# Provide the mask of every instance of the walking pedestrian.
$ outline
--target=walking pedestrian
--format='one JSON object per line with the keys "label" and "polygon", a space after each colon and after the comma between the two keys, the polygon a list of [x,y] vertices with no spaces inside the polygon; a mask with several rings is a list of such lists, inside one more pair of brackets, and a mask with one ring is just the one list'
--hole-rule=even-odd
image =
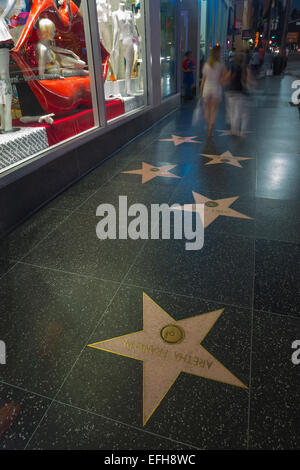
{"label": "walking pedestrian", "polygon": [[272,75],[273,57],[270,49],[268,48],[266,51],[264,58],[264,72],[265,76],[268,76]]}
{"label": "walking pedestrian", "polygon": [[222,86],[223,80],[226,74],[226,70],[225,66],[221,61],[221,46],[215,46],[211,51],[209,60],[204,64],[203,71],[203,76],[200,89],[200,94],[203,98],[205,103],[205,116],[208,132],[208,136],[212,136],[213,132],[213,128],[215,123],[219,104],[222,99]]}
{"label": "walking pedestrian", "polygon": [[260,54],[258,50],[256,48],[252,56],[251,63],[251,67],[253,71],[253,74],[257,77],[259,72],[260,62]]}
{"label": "walking pedestrian", "polygon": [[233,135],[244,137],[248,127],[249,111],[249,97],[248,88],[249,80],[248,69],[245,61],[245,57],[243,53],[236,54],[233,71],[228,71],[224,81],[228,82],[227,97],[228,114],[230,122],[232,136]]}
{"label": "walking pedestrian", "polygon": [[185,100],[193,100],[192,89],[194,82],[194,77],[195,63],[193,59],[192,58],[192,52],[188,50],[185,54],[185,59],[182,65],[183,75],[184,91],[185,89],[184,96]]}

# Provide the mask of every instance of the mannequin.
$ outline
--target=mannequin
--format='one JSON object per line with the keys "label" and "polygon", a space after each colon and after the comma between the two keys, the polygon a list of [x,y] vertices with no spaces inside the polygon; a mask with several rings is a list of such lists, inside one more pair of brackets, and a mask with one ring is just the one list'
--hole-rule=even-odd
{"label": "mannequin", "polygon": [[85,76],[89,75],[88,70],[85,70],[87,64],[78,57],[73,51],[57,47],[54,42],[55,30],[55,24],[50,20],[45,18],[40,20],[38,33],[40,39],[36,47],[39,69],[39,75],[40,79],[53,79],[77,76]]}
{"label": "mannequin", "polygon": [[143,49],[142,38],[139,33],[139,26],[143,31],[143,28],[141,24],[142,20],[142,15],[140,9],[141,8],[140,1],[136,1],[134,9],[138,12],[134,15],[137,35],[137,42],[136,46],[137,50],[137,60],[136,60],[138,68],[138,78],[139,78],[138,82],[138,87],[141,92],[144,88],[144,72]]}
{"label": "mannequin", "polygon": [[[100,38],[106,50],[110,53],[112,49],[112,10],[110,5],[107,0],[96,0],[97,12],[98,23],[98,27]],[[111,80],[116,81],[113,68],[111,61],[110,60],[108,65],[110,73]]]}
{"label": "mannequin", "polygon": [[0,0],[0,8],[4,9],[0,19],[0,108],[1,130],[2,133],[13,132],[12,123],[11,107],[12,99],[12,89],[9,72],[9,50],[15,46],[4,19],[9,15],[14,8],[17,0]]}
{"label": "mannequin", "polygon": [[46,123],[52,125],[54,121],[53,118],[55,116],[54,113],[50,113],[52,114],[49,114],[41,116],[22,116],[19,120],[23,123],[32,123],[36,122],[41,123],[45,122]]}
{"label": "mannequin", "polygon": [[112,49],[112,30],[111,26],[112,20],[112,14],[111,5],[105,0],[96,0],[98,21],[98,26],[100,38],[103,42],[104,46],[109,53]]}
{"label": "mannequin", "polygon": [[[114,70],[117,75],[119,67],[119,60],[120,54],[126,59],[125,75],[125,91],[127,95],[132,95],[131,88],[131,73],[133,65],[134,55],[134,46],[133,39],[136,35],[134,17],[131,11],[125,9],[125,3],[121,2],[118,10],[113,12],[112,16],[113,18],[113,48],[112,53],[114,64]],[[118,46],[118,39],[119,41],[119,49]]]}

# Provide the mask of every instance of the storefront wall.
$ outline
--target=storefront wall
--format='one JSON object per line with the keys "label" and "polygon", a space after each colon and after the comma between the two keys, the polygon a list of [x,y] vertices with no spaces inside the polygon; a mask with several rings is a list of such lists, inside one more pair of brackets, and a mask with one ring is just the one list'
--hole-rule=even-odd
{"label": "storefront wall", "polygon": [[[58,3],[54,0],[47,0],[43,3],[33,0],[34,9],[24,12],[23,24],[9,30],[14,32],[14,47],[11,53],[13,85],[13,125],[17,130],[0,135],[5,145],[0,145],[0,160],[10,147],[17,147],[26,153],[15,152],[17,161],[7,160],[0,168],[0,237],[7,232],[52,198],[96,166],[115,151],[152,125],[179,104],[179,47],[178,36],[179,0],[146,0],[142,1],[94,0]],[[166,19],[172,47],[168,56],[172,58],[172,67],[168,70],[171,86],[170,93],[163,93],[162,80],[164,73],[162,65],[161,27]],[[161,11],[174,11],[174,15],[162,16]],[[32,140],[32,150],[28,146]]]}
{"label": "storefront wall", "polygon": [[[206,38],[202,39],[203,45],[202,49],[205,54],[205,60],[209,57],[210,50],[214,45],[219,44],[222,48],[223,56],[225,56],[227,36],[228,19],[229,9],[229,0],[201,0],[202,6],[201,10],[204,15],[206,15],[206,22],[205,33],[201,36]],[[203,25],[205,21],[203,17],[200,24]]]}

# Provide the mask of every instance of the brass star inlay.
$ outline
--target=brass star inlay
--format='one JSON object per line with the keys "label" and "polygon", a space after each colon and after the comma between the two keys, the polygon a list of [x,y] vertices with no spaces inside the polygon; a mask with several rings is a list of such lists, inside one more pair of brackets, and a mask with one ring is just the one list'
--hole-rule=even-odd
{"label": "brass star inlay", "polygon": [[181,372],[247,389],[245,385],[204,348],[201,344],[225,309],[223,309],[176,321],[148,296],[144,292],[143,297],[143,330],[130,334],[89,345],[89,347],[143,361],[143,425],[145,425],[153,414],[177,379]]}
{"label": "brass star inlay", "polygon": [[193,144],[202,143],[198,141],[193,140],[197,138],[197,136],[187,137],[172,135],[172,138],[170,139],[161,139],[158,141],[165,142],[173,142],[176,147],[185,143],[195,143]]}
{"label": "brass star inlay", "polygon": [[238,162],[247,160],[251,160],[254,158],[246,157],[234,157],[230,151],[227,151],[220,155],[202,154],[201,155],[212,160],[208,162],[204,165],[228,164],[236,167],[243,168],[243,166]]}
{"label": "brass star inlay", "polygon": [[238,212],[234,210],[230,207],[239,197],[239,196],[221,199],[217,200],[213,200],[195,192],[193,192],[193,195],[195,203],[193,204],[187,204],[183,206],[179,206],[174,208],[176,210],[180,210],[194,212],[198,212],[201,218],[202,217],[202,213],[200,209],[196,205],[204,204],[204,228],[206,228],[214,221],[220,216],[224,216],[244,219],[253,220],[252,218]]}
{"label": "brass star inlay", "polygon": [[173,178],[182,178],[179,176],[175,175],[172,173],[170,173],[170,170],[176,167],[178,165],[173,165],[163,166],[157,167],[144,162],[142,164],[142,169],[133,170],[129,171],[124,171],[121,173],[142,175],[142,184],[144,184],[153,179],[160,176],[160,177]]}

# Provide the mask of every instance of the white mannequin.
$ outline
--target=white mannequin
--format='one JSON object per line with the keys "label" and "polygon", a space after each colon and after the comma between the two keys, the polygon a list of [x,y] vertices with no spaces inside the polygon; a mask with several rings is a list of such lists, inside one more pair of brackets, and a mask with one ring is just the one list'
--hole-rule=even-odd
{"label": "white mannequin", "polygon": [[111,5],[105,0],[96,0],[98,21],[98,26],[100,37],[107,51],[111,53],[112,47],[112,30],[111,26],[112,20],[112,14]]}
{"label": "white mannequin", "polygon": [[12,89],[9,72],[9,50],[13,47],[12,38],[9,32],[9,30],[4,20],[14,8],[17,0],[0,0],[0,8],[4,9],[0,19],[0,110],[1,128],[2,132],[13,132],[12,123],[11,107],[12,99]]}
{"label": "white mannequin", "polygon": [[53,113],[49,114],[41,116],[22,116],[19,120],[23,123],[32,123],[36,122],[41,123],[45,122],[48,124],[52,125],[54,121],[53,118],[55,115],[56,114]]}
{"label": "white mannequin", "polygon": [[[125,89],[126,95],[131,95],[131,73],[133,65],[134,55],[134,48],[133,39],[135,36],[135,25],[133,13],[130,11],[125,9],[125,3],[121,2],[118,10],[112,13],[113,21],[113,27],[114,31],[113,36],[113,45],[112,54],[114,65],[114,70],[117,75],[119,67],[119,60],[120,54],[126,59],[125,79]],[[118,39],[119,41],[119,49],[118,46]]]}
{"label": "white mannequin", "polygon": [[[143,90],[144,88],[144,67],[143,52],[142,39],[139,33],[138,25],[141,26],[142,17],[140,9],[139,9],[137,14],[134,15],[137,35],[137,57],[138,57],[137,61],[139,64],[139,90]],[[136,4],[139,3],[136,0]]]}

